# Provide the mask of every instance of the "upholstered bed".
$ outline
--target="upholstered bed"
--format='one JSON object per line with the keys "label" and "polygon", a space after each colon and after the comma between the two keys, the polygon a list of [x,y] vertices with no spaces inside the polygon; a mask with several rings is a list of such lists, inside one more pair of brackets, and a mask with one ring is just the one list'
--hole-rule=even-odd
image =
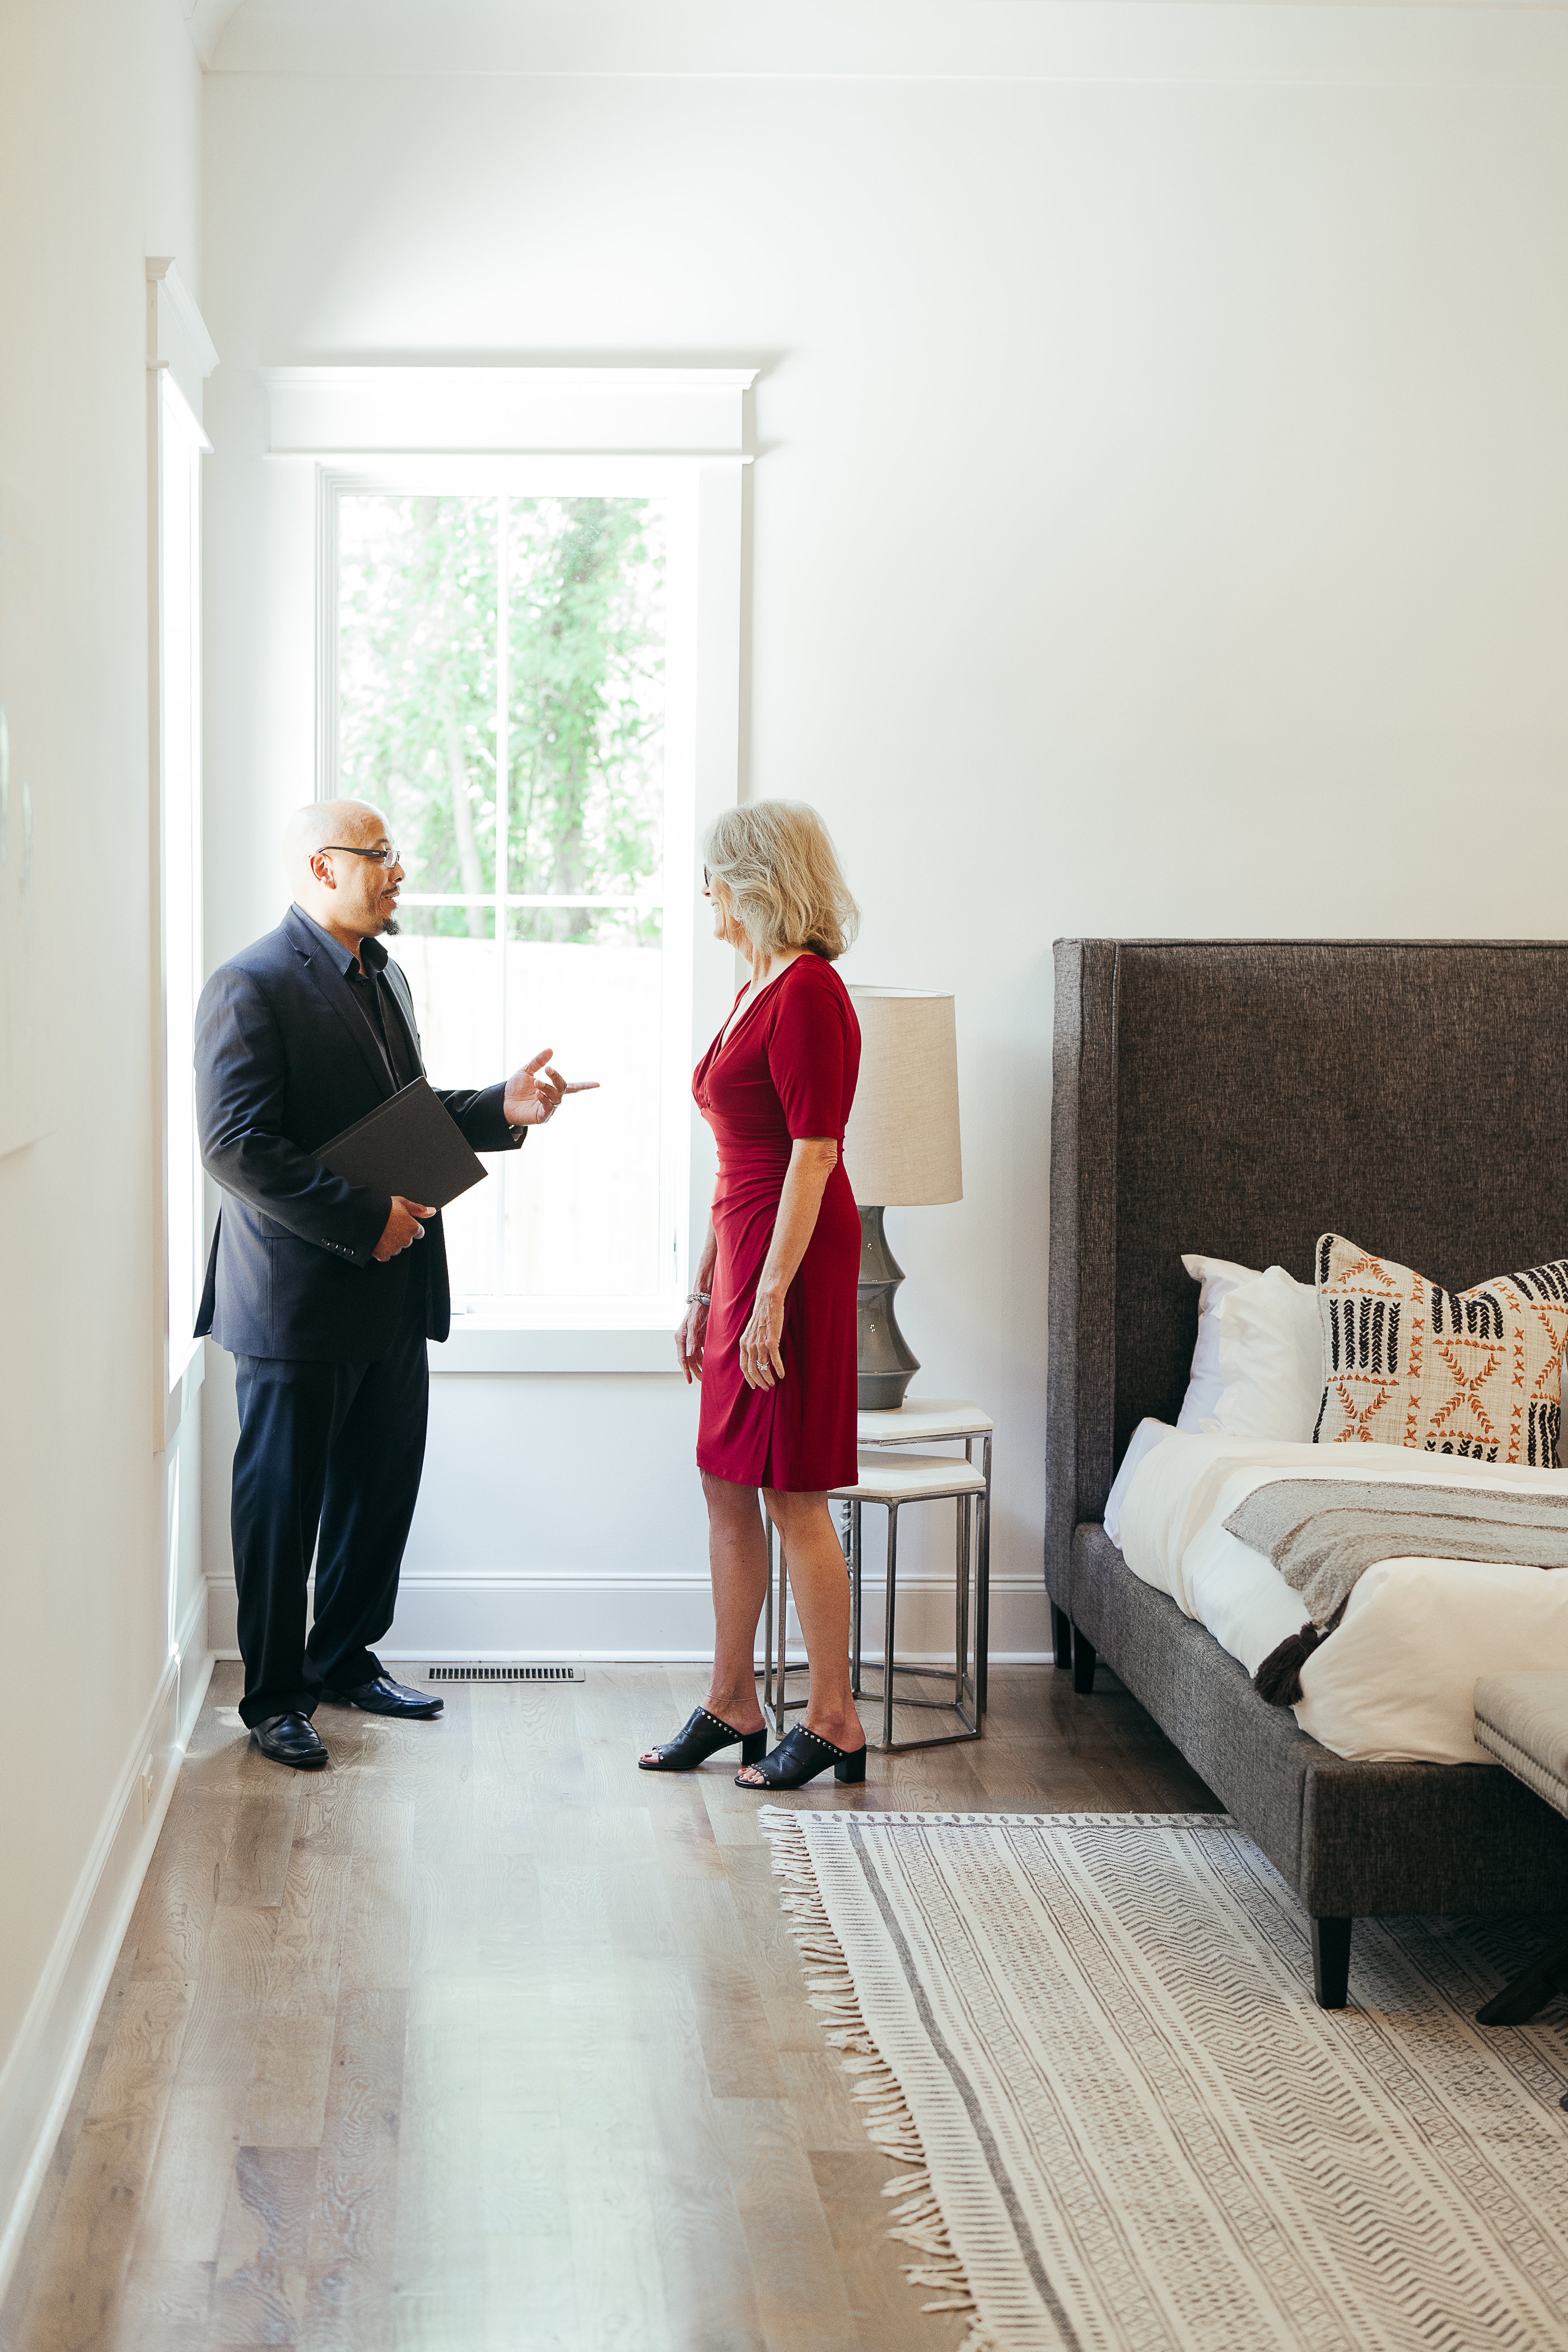
{"label": "upholstered bed", "polygon": [[1188,1379],[1199,1306],[1182,1253],[1195,1251],[1311,1279],[1314,1240],[1327,1229],[1352,1234],[1456,1288],[1568,1255],[1568,946],[1500,943],[1094,941],[1058,942],[1052,1136],[1046,1581],[1053,1606],[1057,1662],[1087,1694],[1102,1656],[1280,1871],[1309,1913],[1318,2000],[1343,2006],[1356,1916],[1555,1910],[1568,1904],[1568,1826],[1499,1766],[1346,1762],[1258,1696],[1242,1666],[1172,1600],[1131,1574],[1100,1523],[1115,1469],[1143,1415],[1174,1423]]}

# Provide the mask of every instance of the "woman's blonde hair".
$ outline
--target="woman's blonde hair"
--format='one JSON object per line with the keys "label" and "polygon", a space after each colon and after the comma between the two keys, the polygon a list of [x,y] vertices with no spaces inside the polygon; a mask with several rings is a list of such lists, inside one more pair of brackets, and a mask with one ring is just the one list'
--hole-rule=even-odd
{"label": "woman's blonde hair", "polygon": [[786,949],[805,946],[828,961],[836,961],[854,942],[860,912],[846,884],[830,835],[816,812],[805,803],[773,799],[741,805],[720,815],[707,834],[702,855],[710,883],[723,887],[731,918],[759,951],[769,958]]}

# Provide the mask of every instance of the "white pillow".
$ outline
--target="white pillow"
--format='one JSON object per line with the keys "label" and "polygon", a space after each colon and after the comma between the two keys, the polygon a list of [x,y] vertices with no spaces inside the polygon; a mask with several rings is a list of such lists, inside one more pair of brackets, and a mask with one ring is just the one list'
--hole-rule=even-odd
{"label": "white pillow", "polygon": [[1132,1478],[1146,1455],[1175,1432],[1172,1426],[1145,1416],[1135,1431],[1108,1496],[1103,1516],[1105,1531],[1113,1544],[1120,1545],[1121,1509]]}
{"label": "white pillow", "polygon": [[1207,1433],[1309,1444],[1319,1414],[1323,1387],[1323,1345],[1315,1288],[1297,1281],[1276,1265],[1250,1282],[1230,1289],[1217,1303],[1214,1318],[1222,1390],[1211,1419],[1204,1423]]}
{"label": "white pillow", "polygon": [[1241,1286],[1258,1281],[1259,1272],[1226,1261],[1186,1253],[1182,1259],[1186,1272],[1201,1285],[1199,1324],[1188,1389],[1175,1424],[1178,1430],[1194,1433],[1205,1431],[1217,1411],[1223,1382],[1219,1363],[1217,1312],[1223,1299]]}

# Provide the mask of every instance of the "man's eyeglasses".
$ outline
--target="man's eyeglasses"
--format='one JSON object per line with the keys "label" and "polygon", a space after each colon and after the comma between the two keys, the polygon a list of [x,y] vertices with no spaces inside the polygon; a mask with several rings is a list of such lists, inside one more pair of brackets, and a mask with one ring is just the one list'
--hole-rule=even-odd
{"label": "man's eyeglasses", "polygon": [[372,849],[361,848],[346,845],[322,845],[317,854],[348,854],[365,858],[384,867],[389,867],[401,863],[396,848],[390,845]]}

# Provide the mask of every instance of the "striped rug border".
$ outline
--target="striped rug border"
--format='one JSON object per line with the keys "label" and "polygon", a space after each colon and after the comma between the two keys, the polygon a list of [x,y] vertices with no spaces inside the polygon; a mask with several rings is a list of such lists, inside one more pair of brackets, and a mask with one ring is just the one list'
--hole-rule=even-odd
{"label": "striped rug border", "polygon": [[[911,2248],[920,2259],[900,2265],[910,2285],[933,2293],[922,2310],[966,2315],[972,2325],[958,2352],[1005,2352],[983,2323],[963,2263],[952,2249],[948,2224],[932,2189],[927,2158],[901,2084],[868,2030],[843,1949],[830,1924],[804,1824],[823,1809],[759,1808],[759,1824],[772,1849],[773,1873],[785,1882],[781,1902],[805,1967],[808,2001],[821,2013],[828,2043],[845,2053],[844,2070],[858,2078],[853,2094],[868,2137],[888,2158],[910,2168],[886,2184],[882,2194],[893,2200],[890,2238]],[[927,1827],[1079,1826],[1235,1831],[1233,1817],[1224,1813],[1039,1813],[896,1811],[833,1808],[831,1816],[853,1834],[854,1826],[915,1824]],[[1020,2216],[1017,2220],[1020,2256],[1058,2328],[1063,2352],[1078,2352],[1079,2337],[1060,2306]],[[912,1993],[918,1996],[918,1979],[911,1967],[905,1971]],[[897,1937],[896,1923],[883,1915],[890,1934]]]}

